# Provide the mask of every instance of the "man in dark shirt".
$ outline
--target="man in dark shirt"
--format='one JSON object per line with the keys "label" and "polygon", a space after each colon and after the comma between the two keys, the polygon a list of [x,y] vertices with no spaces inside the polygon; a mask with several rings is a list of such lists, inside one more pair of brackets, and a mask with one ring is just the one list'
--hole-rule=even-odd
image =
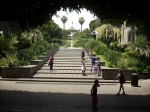
{"label": "man in dark shirt", "polygon": [[83,59],[85,57],[85,53],[83,49],[81,53],[81,58]]}

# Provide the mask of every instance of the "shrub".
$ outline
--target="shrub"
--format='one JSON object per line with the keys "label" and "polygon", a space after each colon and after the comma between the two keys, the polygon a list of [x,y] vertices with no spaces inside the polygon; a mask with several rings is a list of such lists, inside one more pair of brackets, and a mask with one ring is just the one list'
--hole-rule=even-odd
{"label": "shrub", "polygon": [[128,60],[123,54],[122,57],[121,55],[119,59],[118,57],[117,63],[117,67],[120,69],[127,69],[128,67]]}
{"label": "shrub", "polygon": [[103,55],[106,51],[110,50],[107,48],[107,45],[101,42],[100,43],[100,44],[96,46],[95,46],[93,50],[98,54]]}
{"label": "shrub", "polygon": [[75,47],[82,47],[90,40],[88,39],[81,39],[81,38],[77,40],[74,44]]}
{"label": "shrub", "polygon": [[90,49],[94,49],[95,46],[99,45],[99,42],[94,40],[91,40],[89,41],[84,45]]}
{"label": "shrub", "polygon": [[5,52],[6,58],[5,57],[6,61],[6,65],[10,67],[14,67],[19,66],[19,63],[17,55],[18,55],[17,52]]}

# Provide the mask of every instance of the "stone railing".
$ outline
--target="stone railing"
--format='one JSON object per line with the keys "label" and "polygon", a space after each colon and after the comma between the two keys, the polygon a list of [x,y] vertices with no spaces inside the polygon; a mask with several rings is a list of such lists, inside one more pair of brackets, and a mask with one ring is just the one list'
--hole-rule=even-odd
{"label": "stone railing", "polygon": [[[118,74],[119,73],[119,69],[111,68],[105,68],[103,69],[102,70],[102,79],[107,80],[114,80]],[[122,71],[124,75],[126,80],[131,80],[132,71],[130,70],[122,70]]]}
{"label": "stone railing", "polygon": [[59,47],[56,47],[52,49],[47,53],[46,52],[43,56],[39,56],[37,59],[39,60],[32,60],[30,63],[30,65],[18,67],[2,67],[1,70],[1,77],[4,78],[29,78],[33,77],[34,74],[46,63],[50,56],[50,55],[54,55],[59,49]]}

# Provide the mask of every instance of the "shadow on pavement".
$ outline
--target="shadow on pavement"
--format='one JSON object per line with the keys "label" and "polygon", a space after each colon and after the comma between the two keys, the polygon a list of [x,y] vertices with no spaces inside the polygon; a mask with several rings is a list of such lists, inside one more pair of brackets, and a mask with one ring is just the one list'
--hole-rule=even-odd
{"label": "shadow on pavement", "polygon": [[[61,111],[68,112],[86,112],[91,111],[91,98],[90,94],[73,94],[67,93],[69,94],[64,93],[60,93],[42,92],[34,92],[22,91],[4,90],[0,90],[0,111],[2,112],[11,111],[13,112],[17,110],[21,110],[26,112],[30,111],[39,112],[49,112],[53,111],[52,112],[58,111],[57,112]],[[141,112],[150,112],[150,95],[122,95],[118,96],[114,94],[99,94],[98,96],[99,100],[98,104],[98,108],[104,111],[105,110],[112,110],[112,112],[116,111],[119,112],[119,110],[128,110],[137,112],[137,111],[141,110]]]}

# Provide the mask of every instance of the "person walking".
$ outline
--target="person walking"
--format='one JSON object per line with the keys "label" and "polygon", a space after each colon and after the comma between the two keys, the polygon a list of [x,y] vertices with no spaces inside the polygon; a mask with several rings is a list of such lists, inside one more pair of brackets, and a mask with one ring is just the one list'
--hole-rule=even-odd
{"label": "person walking", "polygon": [[97,109],[98,100],[97,93],[97,87],[100,87],[99,82],[97,79],[94,81],[94,83],[91,89],[92,103],[92,109]]}
{"label": "person walking", "polygon": [[115,81],[118,77],[120,85],[119,92],[118,91],[117,96],[119,96],[122,88],[123,92],[122,94],[126,94],[125,93],[123,85],[125,82],[125,78],[123,72],[122,74],[122,70],[120,70],[118,75],[117,76],[114,80]]}
{"label": "person walking", "polygon": [[81,64],[82,75],[85,76],[86,75],[85,72],[86,71],[85,62],[84,63],[85,59],[86,58],[82,58],[81,62],[82,66]]}
{"label": "person walking", "polygon": [[49,59],[49,61],[50,71],[53,71],[53,66],[54,58],[52,54]]}
{"label": "person walking", "polygon": [[81,59],[85,58],[85,51],[83,49],[81,52]]}
{"label": "person walking", "polygon": [[92,69],[95,65],[95,61],[96,59],[95,54],[92,54],[91,61],[91,65],[90,72],[92,72]]}

